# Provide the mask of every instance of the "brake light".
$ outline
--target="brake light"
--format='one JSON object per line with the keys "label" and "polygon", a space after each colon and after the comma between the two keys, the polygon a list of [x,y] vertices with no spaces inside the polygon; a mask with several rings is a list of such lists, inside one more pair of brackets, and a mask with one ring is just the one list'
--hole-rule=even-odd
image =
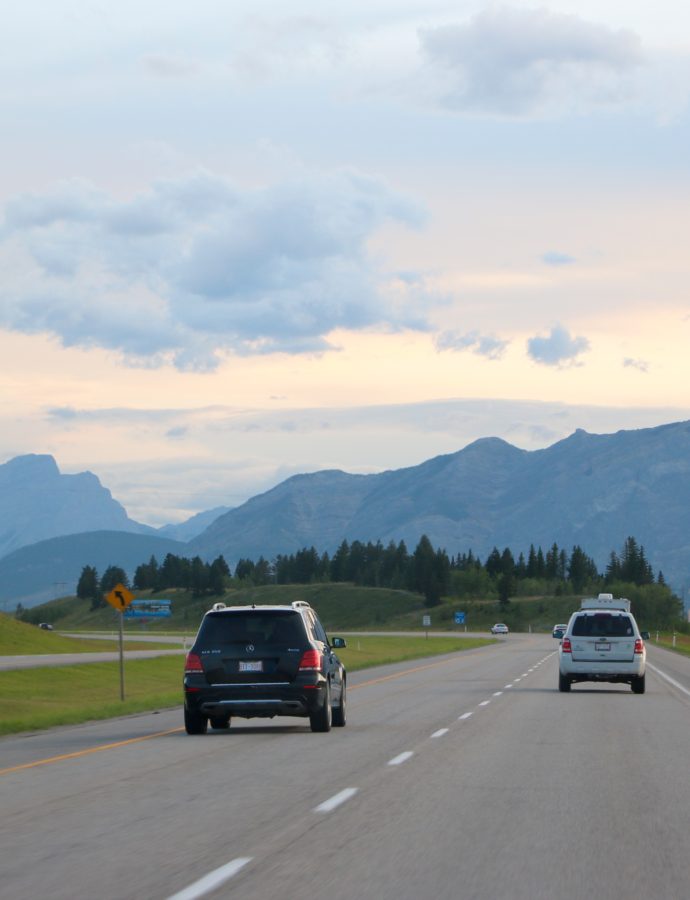
{"label": "brake light", "polygon": [[634,653],[637,654],[642,654],[645,650],[643,639],[639,638],[635,640]]}
{"label": "brake light", "polygon": [[203,666],[200,657],[196,654],[188,652],[185,663],[185,673],[203,673]]}
{"label": "brake light", "polygon": [[310,649],[304,652],[299,664],[299,671],[319,671],[322,667],[322,658],[320,653],[314,649]]}
{"label": "brake light", "polygon": [[572,653],[572,647],[571,642],[569,638],[563,638],[561,645],[561,649],[563,653]]}

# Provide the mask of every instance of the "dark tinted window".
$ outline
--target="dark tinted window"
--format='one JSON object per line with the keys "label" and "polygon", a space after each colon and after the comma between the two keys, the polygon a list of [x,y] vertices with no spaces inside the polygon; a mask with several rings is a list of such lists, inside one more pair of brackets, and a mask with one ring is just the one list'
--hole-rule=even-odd
{"label": "dark tinted window", "polygon": [[248,611],[208,613],[204,618],[197,641],[205,646],[215,646],[230,643],[255,643],[300,644],[304,642],[305,632],[301,617],[298,613],[290,611],[262,611],[257,609]]}
{"label": "dark tinted window", "polygon": [[633,636],[633,628],[631,620],[627,616],[608,613],[595,613],[597,614],[578,616],[574,622],[572,632],[572,636],[619,637]]}

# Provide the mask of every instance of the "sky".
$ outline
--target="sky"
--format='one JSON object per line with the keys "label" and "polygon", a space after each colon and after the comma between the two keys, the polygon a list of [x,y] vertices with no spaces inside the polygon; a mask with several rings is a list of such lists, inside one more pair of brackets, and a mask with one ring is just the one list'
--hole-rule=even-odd
{"label": "sky", "polygon": [[580,428],[599,434],[690,419],[690,253],[690,11],[670,0],[559,0],[495,3],[434,0],[353,0],[337,8],[306,0],[120,1],[28,0],[5,9],[0,37],[0,463],[25,453],[50,453],[64,473],[92,470],[135,519],[157,527],[217,506],[235,506],[294,474],[334,468],[361,474],[409,466],[496,435],[528,451],[550,445]]}

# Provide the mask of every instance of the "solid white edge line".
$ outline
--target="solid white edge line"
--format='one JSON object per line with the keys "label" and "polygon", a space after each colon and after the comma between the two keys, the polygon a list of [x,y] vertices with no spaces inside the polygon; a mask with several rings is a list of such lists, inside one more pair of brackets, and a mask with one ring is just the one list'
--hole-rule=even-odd
{"label": "solid white edge line", "polygon": [[661,670],[655,666],[647,662],[647,667],[663,678],[672,685],[688,696],[690,696],[690,691],[674,679]]}
{"label": "solid white edge line", "polygon": [[239,872],[245,866],[253,860],[250,856],[246,858],[238,858],[215,870],[183,890],[171,896],[167,900],[196,900],[219,887]]}
{"label": "solid white edge line", "polygon": [[465,720],[470,718],[473,714],[472,712],[467,712],[459,716],[459,720]]}
{"label": "solid white edge line", "polygon": [[431,736],[431,738],[437,738],[442,736],[448,733],[449,729],[447,728],[442,728],[434,732]]}
{"label": "solid white edge line", "polygon": [[388,766],[397,766],[411,758],[415,754],[411,751],[406,751],[401,753],[397,756],[390,760],[389,759]]}
{"label": "solid white edge line", "polygon": [[358,792],[358,788],[346,788],[314,808],[314,812],[321,812],[325,813],[333,810],[351,798]]}

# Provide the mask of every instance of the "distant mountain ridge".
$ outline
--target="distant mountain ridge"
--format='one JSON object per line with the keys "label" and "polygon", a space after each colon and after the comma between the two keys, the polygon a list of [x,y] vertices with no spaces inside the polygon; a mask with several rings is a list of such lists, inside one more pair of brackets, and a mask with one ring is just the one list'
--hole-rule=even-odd
{"label": "distant mountain ridge", "polygon": [[498,438],[479,439],[456,453],[436,457],[414,467],[363,476],[334,471],[295,476],[220,517],[187,545],[191,553],[210,559],[222,552],[228,560],[274,556],[308,546],[332,553],[342,540],[404,541],[412,550],[422,534],[452,555],[471,549],[484,559],[495,546],[526,553],[531,543],[547,548],[554,542],[569,550],[577,543],[604,568],[611,550],[620,550],[629,534],[643,544],[651,564],[676,586],[685,585],[690,575],[690,421],[607,435],[592,435],[581,430],[544,450],[523,451]]}
{"label": "distant mountain ridge", "polygon": [[43,540],[68,534],[107,529],[145,534],[156,534],[154,529],[130,519],[122,505],[116,501],[93,473],[87,472],[71,475],[61,473],[54,458],[44,454],[29,454],[13,458],[0,466],[0,506],[3,521],[0,525],[0,558],[21,547]]}
{"label": "distant mountain ridge", "polygon": [[[369,475],[350,474],[336,469],[297,475],[215,518],[215,510],[200,514],[182,526],[191,534],[213,518],[207,528],[185,543],[172,541],[179,556],[200,556],[208,562],[222,553],[231,566],[241,558],[271,558],[310,546],[332,553],[343,540],[404,541],[412,551],[423,533],[452,556],[470,550],[484,559],[495,546],[526,553],[531,543],[546,550],[554,542],[568,551],[577,543],[604,569],[611,550],[619,551],[630,534],[643,545],[650,563],[678,590],[690,584],[690,422],[596,436],[580,430],[545,450],[523,451],[498,438],[483,438],[454,453],[435,457],[415,466]],[[42,558],[45,548],[36,544],[15,558],[23,572],[20,586],[5,558],[0,560],[0,603],[48,589]],[[131,521],[94,476],[89,476],[111,501],[107,510],[113,515],[112,503],[118,507],[132,539],[130,558],[137,564],[148,561],[151,545],[142,540],[157,533]],[[46,500],[43,508],[53,508],[70,499],[63,486],[60,493]],[[63,551],[80,543],[85,552],[82,534],[64,538]],[[94,559],[74,554],[74,565],[94,564]],[[110,563],[126,566],[113,554]],[[170,531],[170,536],[185,535],[185,530]],[[93,531],[113,528],[100,523]]]}

